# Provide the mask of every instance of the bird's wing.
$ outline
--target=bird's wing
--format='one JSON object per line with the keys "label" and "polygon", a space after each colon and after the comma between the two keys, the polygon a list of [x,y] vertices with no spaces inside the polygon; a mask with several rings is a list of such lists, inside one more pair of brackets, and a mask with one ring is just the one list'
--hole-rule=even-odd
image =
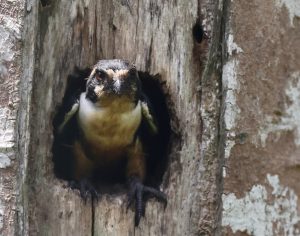
{"label": "bird's wing", "polygon": [[63,121],[59,124],[58,129],[58,133],[60,134],[62,133],[64,128],[66,125],[77,112],[79,109],[79,99],[80,93],[79,96],[73,97],[70,100],[68,104],[65,104],[65,108],[63,116]]}
{"label": "bird's wing", "polygon": [[68,125],[79,109],[79,98],[81,93],[85,91],[86,85],[86,79],[89,75],[91,73],[91,69],[89,68],[82,70],[75,68],[75,70],[70,76],[69,74],[68,81],[66,91],[61,105],[54,119],[54,126],[56,133],[57,134],[61,135],[65,130],[66,126]]}
{"label": "bird's wing", "polygon": [[157,121],[156,122],[154,111],[151,105],[151,104],[145,94],[141,98],[141,104],[143,121],[146,126],[147,129],[151,135],[155,135],[158,134],[158,130]]}

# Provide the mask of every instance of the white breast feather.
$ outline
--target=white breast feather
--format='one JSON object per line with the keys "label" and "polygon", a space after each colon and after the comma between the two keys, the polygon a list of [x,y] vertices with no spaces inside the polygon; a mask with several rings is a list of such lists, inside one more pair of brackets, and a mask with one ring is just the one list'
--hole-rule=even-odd
{"label": "white breast feather", "polygon": [[140,101],[134,109],[129,111],[120,113],[114,112],[108,107],[103,108],[97,107],[90,101],[85,98],[85,93],[82,93],[80,97],[80,103],[78,115],[78,120],[81,127],[87,139],[97,143],[97,144],[106,148],[111,148],[125,146],[130,144],[133,142],[134,136],[140,124],[142,115]]}

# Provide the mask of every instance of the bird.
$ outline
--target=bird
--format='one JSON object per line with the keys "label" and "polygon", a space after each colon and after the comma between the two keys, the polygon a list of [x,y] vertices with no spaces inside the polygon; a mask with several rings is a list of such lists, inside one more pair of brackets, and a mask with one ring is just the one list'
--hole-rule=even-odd
{"label": "bird", "polygon": [[167,205],[167,195],[157,188],[146,184],[146,177],[149,173],[151,162],[149,153],[157,153],[158,143],[153,145],[154,140],[158,141],[160,136],[159,120],[149,99],[143,91],[138,71],[134,65],[125,60],[119,59],[110,60],[100,60],[92,67],[81,71],[72,77],[74,83],[67,87],[66,93],[59,111],[55,118],[54,133],[55,138],[53,147],[54,161],[59,160],[62,164],[56,166],[56,173],[63,175],[70,181],[70,187],[79,189],[82,198],[86,200],[90,195],[98,200],[99,194],[92,181],[93,176],[100,178],[113,178],[123,176],[126,180],[128,188],[127,210],[135,201],[135,226],[139,225],[140,219],[144,215],[145,199],[144,195],[150,195]]}

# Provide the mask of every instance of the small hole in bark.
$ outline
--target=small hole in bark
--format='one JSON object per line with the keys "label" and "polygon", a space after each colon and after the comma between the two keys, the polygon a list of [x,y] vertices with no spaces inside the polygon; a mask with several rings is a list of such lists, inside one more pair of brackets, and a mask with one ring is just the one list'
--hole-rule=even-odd
{"label": "small hole in bark", "polygon": [[[166,101],[166,96],[163,90],[159,74],[152,77],[149,73],[138,71],[141,82],[143,91],[146,95],[151,103],[158,122],[159,135],[154,137],[150,135],[142,129],[139,133],[144,141],[145,146],[147,147],[145,151],[147,163],[146,165],[147,169],[146,173],[145,184],[156,187],[160,185],[167,166],[168,158],[170,135],[171,133],[169,112]],[[57,131],[64,118],[64,111],[68,103],[66,99],[73,93],[75,88],[84,91],[86,81],[82,78],[87,78],[92,71],[88,68],[84,70],[76,70],[74,74],[69,75],[65,95],[63,99],[62,104],[57,110],[56,114],[53,121],[54,133],[54,140],[52,149],[53,153],[54,171],[56,176],[62,179],[69,180],[73,180],[73,171],[74,159],[72,155],[72,147],[74,144],[74,138],[78,133],[76,117],[72,118],[67,125],[72,128],[61,138],[57,135]],[[112,193],[123,192],[126,181],[125,173],[126,161],[124,158],[123,161],[119,161],[112,169],[108,168],[93,172],[92,181],[95,185],[100,193]]]}
{"label": "small hole in bark", "polygon": [[205,36],[205,33],[202,26],[200,22],[197,22],[193,27],[192,32],[193,30],[193,36],[197,43],[201,43]]}
{"label": "small hole in bark", "polygon": [[51,0],[40,0],[42,7],[50,6],[51,4],[50,5]]}

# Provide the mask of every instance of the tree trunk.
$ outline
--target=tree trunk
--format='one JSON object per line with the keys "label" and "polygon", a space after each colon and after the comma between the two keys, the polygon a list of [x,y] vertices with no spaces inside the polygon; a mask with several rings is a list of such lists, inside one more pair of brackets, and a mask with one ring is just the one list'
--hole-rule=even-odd
{"label": "tree trunk", "polygon": [[300,151],[300,112],[300,33],[299,28],[300,2],[296,0],[263,1],[255,0],[250,2],[234,1],[228,1],[226,24],[226,42],[228,58],[223,67],[222,86],[224,97],[223,111],[226,136],[224,178],[223,210],[222,221],[224,235],[300,235],[300,225],[298,197],[300,193],[299,177]]}
{"label": "tree trunk", "polygon": [[[299,113],[300,83],[299,45],[300,7],[296,0],[270,0],[263,2],[257,0],[245,3],[238,1],[221,0],[217,1],[209,0],[174,1],[84,0],[60,1],[49,0],[31,1],[0,0],[1,5],[0,12],[0,60],[1,89],[0,106],[1,129],[0,178],[0,231],[2,235],[231,235],[299,235],[299,209],[296,201],[300,191],[297,181],[299,177],[300,129]],[[66,182],[56,178],[53,172],[52,154],[53,132],[52,121],[64,94],[67,77],[76,66],[83,68],[94,64],[98,59],[121,58],[133,62],[139,70],[158,75],[164,87],[171,118],[172,131],[168,166],[161,187],[168,197],[168,204],[165,210],[159,202],[151,200],[147,204],[145,216],[138,227],[134,227],[134,213],[130,210],[126,212],[126,194],[104,194],[98,202],[83,202],[76,191],[68,188]]]}

